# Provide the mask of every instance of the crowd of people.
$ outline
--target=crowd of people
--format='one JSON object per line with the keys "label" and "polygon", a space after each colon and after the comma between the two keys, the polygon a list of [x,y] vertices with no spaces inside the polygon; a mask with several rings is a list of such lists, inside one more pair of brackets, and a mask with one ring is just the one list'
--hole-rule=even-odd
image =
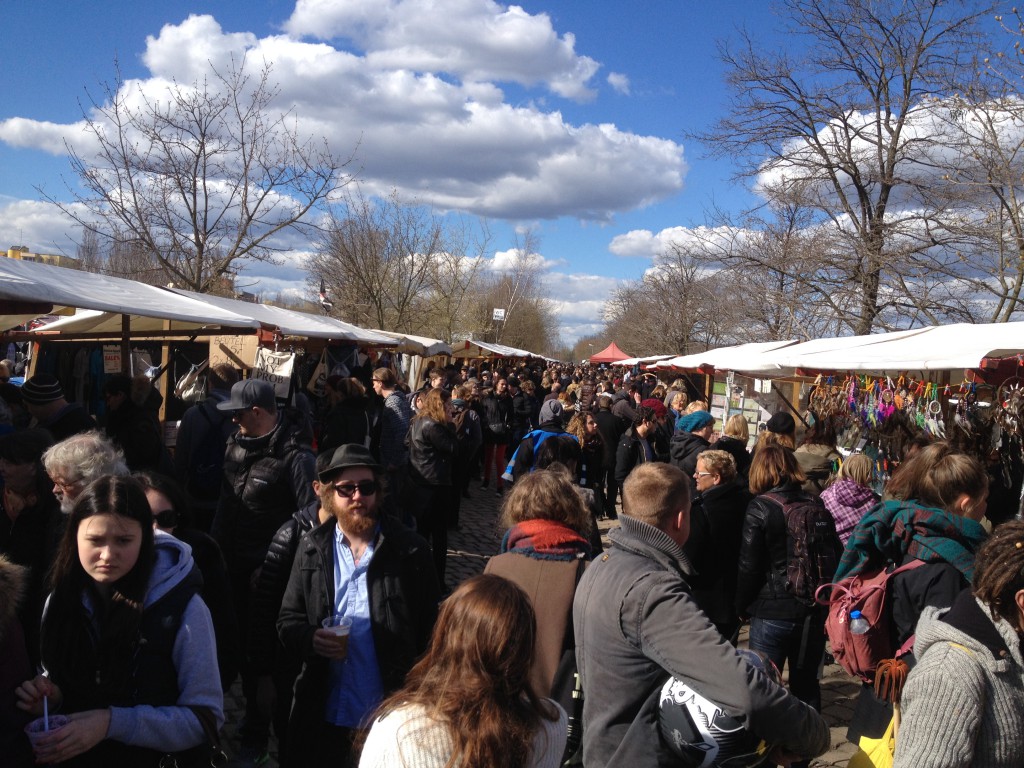
{"label": "crowd of people", "polygon": [[[602,766],[738,765],[712,727],[717,718],[733,718],[756,744],[754,764],[805,765],[830,747],[830,729],[821,716],[820,670],[826,656],[826,605],[814,599],[817,586],[876,568],[896,568],[886,622],[912,670],[899,699],[863,685],[850,726],[850,740],[878,739],[897,717],[896,765],[1020,765],[1024,714],[1024,526],[1005,510],[988,511],[986,466],[944,442],[916,441],[880,496],[873,487],[870,459],[837,451],[833,424],[812,418],[798,446],[796,418],[783,411],[770,418],[751,449],[747,421],[735,415],[717,431],[707,403],[686,384],[626,371],[528,363],[432,366],[410,387],[389,366],[331,372],[323,399],[281,404],[270,384],[220,364],[206,371],[207,397],[184,412],[173,452],[163,446],[153,385],[124,375],[107,378],[103,428],[46,373],[4,390],[0,420],[0,660],[9,695],[0,710],[2,765],[207,765],[221,747],[225,692],[240,678],[244,707],[231,766],[265,764],[273,732],[280,766]],[[501,497],[501,543],[482,574],[457,584],[447,570],[448,534],[464,525],[459,508],[472,488]],[[817,582],[806,570],[798,519],[816,523]],[[687,729],[666,728],[666,708],[704,706]],[[674,680],[697,692],[682,704],[662,691]],[[750,658],[737,650],[740,628],[749,623]],[[618,519],[602,543],[601,519]],[[768,672],[786,669],[788,686]],[[954,719],[963,733],[946,738]]]}

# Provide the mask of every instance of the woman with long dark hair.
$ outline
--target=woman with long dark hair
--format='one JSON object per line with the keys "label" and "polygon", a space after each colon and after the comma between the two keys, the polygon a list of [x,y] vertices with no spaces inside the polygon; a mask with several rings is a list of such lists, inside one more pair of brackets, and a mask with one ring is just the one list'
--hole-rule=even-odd
{"label": "woman with long dark hair", "polygon": [[501,576],[480,575],[463,582],[442,605],[427,653],[411,670],[402,689],[384,701],[377,713],[361,754],[360,768],[390,768],[397,765],[412,768],[447,768],[477,766],[492,768],[555,768],[560,763],[566,739],[566,715],[556,703],[535,696],[529,684],[537,625],[529,599],[519,587]]}
{"label": "woman with long dark hair", "polygon": [[41,660],[48,674],[25,682],[16,691],[20,708],[41,716],[46,698],[51,711],[67,712],[71,722],[41,739],[35,750],[38,762],[79,766],[156,765],[168,754],[183,764],[195,753],[209,752],[204,722],[220,726],[224,720],[213,628],[208,609],[197,594],[202,582],[187,546],[170,536],[154,531],[150,506],[140,485],[132,478],[105,476],[91,483],[75,501],[51,574],[51,591],[42,622]]}
{"label": "woman with long dark hair", "polygon": [[416,512],[417,532],[431,542],[432,553],[439,582],[443,587],[447,550],[448,511],[451,503],[452,483],[452,466],[457,442],[451,414],[450,394],[442,389],[432,389],[423,397],[422,405],[411,421],[406,443],[409,449],[409,472],[411,500]]}

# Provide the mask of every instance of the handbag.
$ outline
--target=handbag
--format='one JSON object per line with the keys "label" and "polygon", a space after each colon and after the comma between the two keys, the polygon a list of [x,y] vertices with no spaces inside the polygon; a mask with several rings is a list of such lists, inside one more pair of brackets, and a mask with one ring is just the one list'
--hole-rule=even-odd
{"label": "handbag", "polygon": [[848,768],[892,768],[894,760],[895,744],[899,726],[900,712],[898,704],[893,706],[893,716],[881,737],[873,738],[866,736],[860,736],[858,750],[851,758],[848,764]]}
{"label": "handbag", "polygon": [[184,402],[195,403],[203,401],[206,397],[206,377],[202,375],[208,365],[208,360],[198,366],[192,365],[191,369],[180,379],[175,387],[175,395]]}
{"label": "handbag", "polygon": [[228,762],[228,757],[221,744],[214,713],[208,707],[198,706],[189,706],[199,721],[206,737],[206,743],[181,752],[165,754],[158,763],[158,768],[224,768]]}

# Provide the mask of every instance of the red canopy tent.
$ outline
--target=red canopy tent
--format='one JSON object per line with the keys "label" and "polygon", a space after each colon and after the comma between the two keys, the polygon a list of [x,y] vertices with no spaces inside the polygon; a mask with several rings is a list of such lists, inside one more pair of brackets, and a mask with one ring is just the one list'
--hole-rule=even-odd
{"label": "red canopy tent", "polygon": [[597,364],[608,363],[613,363],[627,359],[631,356],[622,351],[613,341],[610,345],[600,352],[591,356],[588,362]]}

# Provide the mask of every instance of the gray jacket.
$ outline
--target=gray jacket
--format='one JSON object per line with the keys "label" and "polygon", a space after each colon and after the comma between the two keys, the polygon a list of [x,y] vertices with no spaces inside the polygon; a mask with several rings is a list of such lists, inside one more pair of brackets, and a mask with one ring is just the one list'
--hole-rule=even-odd
{"label": "gray jacket", "polygon": [[896,742],[894,768],[902,766],[956,768],[1007,768],[1020,765],[1024,759],[1024,672],[1019,635],[1014,627],[1002,619],[993,621],[987,609],[965,589],[949,609],[925,608],[917,627],[914,651],[917,660],[902,695],[902,719]]}
{"label": "gray jacket", "polygon": [[590,768],[609,766],[677,766],[678,760],[658,735],[657,714],[660,690],[670,676],[686,679],[707,698],[719,704],[729,715],[744,719],[748,728],[774,745],[781,744],[789,751],[809,758],[824,753],[830,745],[829,727],[816,712],[753,670],[719,634],[691,598],[687,578],[693,572],[681,548],[661,530],[623,515],[619,517],[621,527],[610,534],[612,546],[587,569],[577,590],[573,610],[577,661],[584,689],[584,763]]}

